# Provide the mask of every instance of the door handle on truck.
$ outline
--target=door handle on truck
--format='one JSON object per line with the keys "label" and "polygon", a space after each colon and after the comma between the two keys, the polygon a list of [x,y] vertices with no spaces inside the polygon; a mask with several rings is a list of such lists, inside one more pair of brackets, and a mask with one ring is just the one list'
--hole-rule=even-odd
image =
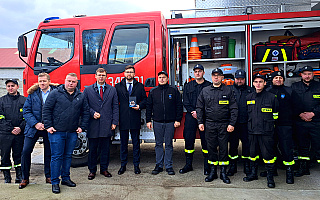
{"label": "door handle on truck", "polygon": [[198,30],[199,33],[204,32],[215,32],[215,29],[209,29],[205,30]]}

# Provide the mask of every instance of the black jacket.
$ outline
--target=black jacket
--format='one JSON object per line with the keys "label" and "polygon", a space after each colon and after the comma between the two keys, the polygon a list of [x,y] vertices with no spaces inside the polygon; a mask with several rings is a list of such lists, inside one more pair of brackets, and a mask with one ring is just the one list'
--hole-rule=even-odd
{"label": "black jacket", "polygon": [[119,122],[119,126],[120,130],[136,129],[140,129],[141,127],[141,110],[146,108],[147,98],[145,90],[143,84],[139,82],[134,79],[133,81],[133,85],[131,95],[131,97],[136,97],[136,104],[138,104],[140,108],[140,110],[133,110],[135,109],[129,107],[129,93],[126,86],[126,79],[123,79],[120,83],[116,84],[115,87],[117,91],[119,104],[120,115]]}
{"label": "black jacket", "polygon": [[268,88],[267,91],[273,93],[276,97],[278,101],[279,105],[278,111],[279,113],[278,119],[276,121],[276,125],[281,126],[292,126],[294,117],[298,115],[297,110],[298,105],[297,96],[298,96],[296,92],[294,91],[289,87],[283,85],[281,86],[277,86],[273,85],[273,86]]}
{"label": "black jacket", "polygon": [[237,120],[238,110],[237,104],[234,98],[232,91],[229,87],[222,84],[220,87],[214,87],[213,85],[205,87],[200,93],[199,97],[198,97],[196,109],[198,122],[200,124],[204,124],[204,122],[208,123],[213,122],[222,122],[229,123],[229,125],[235,126]]}
{"label": "black jacket", "polygon": [[191,113],[191,112],[196,110],[196,105],[198,97],[200,93],[203,88],[208,86],[212,84],[209,81],[205,80],[204,81],[202,84],[199,84],[195,81],[197,80],[194,80],[190,82],[185,84],[183,94],[183,104],[187,111],[187,112]]}
{"label": "black jacket", "polygon": [[0,134],[11,134],[9,135],[13,134],[11,133],[15,126],[16,127],[20,127],[21,131],[21,134],[23,134],[25,126],[25,121],[23,117],[23,106],[25,102],[26,98],[27,97],[21,96],[18,91],[18,95],[13,96],[9,94],[5,95],[0,98]]}
{"label": "black jacket", "polygon": [[[297,108],[300,110],[299,114],[303,112],[312,112],[316,115],[312,118],[312,121],[320,122],[320,82],[318,82],[314,80],[312,80],[308,86],[302,81],[297,82],[292,84],[292,89],[297,93],[299,100],[302,104]],[[299,116],[297,118],[298,121],[302,121]]]}
{"label": "black jacket", "polygon": [[[76,88],[73,94],[73,98],[68,94],[63,84],[58,87],[58,88],[50,92],[46,100],[46,102],[43,108],[43,122],[46,129],[53,127],[60,132],[75,132],[79,126],[83,131],[87,129],[89,118],[89,107],[84,95]],[[81,121],[81,123],[78,122]]]}
{"label": "black jacket", "polygon": [[254,134],[273,135],[274,131],[275,119],[277,118],[278,106],[278,102],[274,94],[268,92],[264,89],[262,92],[258,93],[255,92],[250,94],[247,96],[248,116],[249,117],[248,122],[248,130],[249,134]]}
{"label": "black jacket", "polygon": [[255,91],[254,90],[253,88],[246,85],[238,86],[235,84],[231,86],[229,86],[232,90],[236,101],[238,106],[238,114],[237,123],[247,123],[248,121],[248,114],[247,107],[246,96],[251,93]]}
{"label": "black jacket", "polygon": [[160,85],[150,90],[150,92],[147,100],[146,117],[146,123],[151,122],[151,118],[155,121],[165,123],[177,121],[179,122],[182,120],[183,112],[183,107],[180,93],[176,87],[167,84],[165,85]]}

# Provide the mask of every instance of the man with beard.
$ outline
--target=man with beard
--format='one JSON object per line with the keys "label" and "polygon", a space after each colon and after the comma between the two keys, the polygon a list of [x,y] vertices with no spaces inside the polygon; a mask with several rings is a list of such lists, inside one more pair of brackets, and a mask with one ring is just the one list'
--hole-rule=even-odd
{"label": "man with beard", "polygon": [[299,177],[305,175],[309,175],[310,173],[308,165],[308,161],[310,160],[310,143],[315,152],[315,155],[318,163],[320,163],[320,136],[319,132],[320,128],[320,83],[314,80],[313,68],[309,66],[302,67],[301,74],[302,80],[298,82],[292,84],[292,89],[298,94],[297,97],[301,103],[299,113],[299,117],[296,118],[296,130],[298,145],[298,156],[300,164],[299,169],[295,175],[295,176]]}

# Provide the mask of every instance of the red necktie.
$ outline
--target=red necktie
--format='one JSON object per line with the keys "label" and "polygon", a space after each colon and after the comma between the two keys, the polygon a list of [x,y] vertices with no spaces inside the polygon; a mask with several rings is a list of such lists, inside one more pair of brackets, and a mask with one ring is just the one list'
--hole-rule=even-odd
{"label": "red necktie", "polygon": [[103,101],[103,88],[104,87],[100,86],[100,96]]}

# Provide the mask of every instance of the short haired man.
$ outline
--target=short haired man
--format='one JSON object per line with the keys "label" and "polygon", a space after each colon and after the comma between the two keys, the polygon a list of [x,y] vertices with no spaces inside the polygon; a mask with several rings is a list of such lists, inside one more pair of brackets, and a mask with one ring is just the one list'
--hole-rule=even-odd
{"label": "short haired man", "polygon": [[48,130],[48,135],[51,151],[51,173],[52,193],[60,193],[60,189],[59,185],[60,181],[59,177],[61,176],[62,180],[61,184],[71,187],[76,187],[76,185],[70,178],[70,170],[73,150],[74,150],[77,140],[77,133],[80,133],[87,128],[89,117],[89,109],[88,104],[84,96],[77,87],[78,80],[76,73],[69,73],[66,77],[65,84],[61,85],[56,89],[50,92],[43,109],[43,116],[44,128]]}
{"label": "short haired man", "polygon": [[257,74],[253,78],[253,84],[255,88],[255,92],[252,93],[247,96],[248,116],[248,125],[249,137],[250,151],[251,169],[251,173],[242,179],[246,182],[252,181],[258,179],[257,173],[258,167],[258,163],[257,159],[259,158],[260,151],[263,158],[267,172],[267,186],[270,188],[275,188],[275,183],[273,177],[275,166],[275,162],[276,158],[274,152],[274,122],[278,117],[278,102],[274,94],[266,91],[265,88],[266,83],[265,76]]}
{"label": "short haired man", "polygon": [[[150,130],[154,127],[154,132],[156,143],[155,147],[156,159],[156,165],[152,173],[154,175],[158,174],[163,171],[163,163],[165,166],[166,170],[169,175],[175,175],[175,173],[172,166],[173,162],[172,160],[173,146],[174,129],[180,126],[180,124],[183,114],[183,106],[181,100],[180,93],[177,88],[168,84],[168,75],[166,71],[162,71],[158,73],[158,79],[159,85],[151,90],[150,91],[147,101],[146,118],[147,126]],[[163,150],[163,142],[165,142],[165,153]],[[151,119],[153,119],[153,127],[152,124]]]}
{"label": "short haired man", "polygon": [[[222,84],[222,81],[224,77],[222,70],[217,68],[212,71],[212,80],[213,84],[204,88],[200,93],[196,105],[197,117],[200,131],[205,131],[205,138],[207,142],[208,152],[209,156],[208,160],[211,170],[209,174],[205,179],[206,182],[210,182],[217,178],[217,165],[221,165],[220,178],[224,183],[229,184],[231,183],[226,174],[226,169],[229,163],[228,158],[228,145],[229,133],[233,132],[236,123],[238,112],[237,104],[234,98],[232,90],[228,87]],[[219,153],[217,149],[219,146]]]}
{"label": "short haired man", "polygon": [[[198,125],[196,107],[197,99],[202,89],[212,84],[203,78],[205,73],[204,68],[201,64],[196,64],[193,69],[195,80],[189,82],[185,84],[184,88],[183,97],[183,104],[187,111],[185,118],[185,122],[184,127],[183,134],[185,141],[185,149],[186,163],[184,167],[178,171],[183,174],[193,170],[192,164],[194,151],[195,151],[194,146],[196,135],[198,129]],[[208,163],[208,155],[207,144],[205,139],[205,135],[204,131],[199,131],[204,159],[204,174],[207,175],[210,173],[210,167]]]}
{"label": "short haired man", "polygon": [[119,102],[119,106],[120,124],[119,122],[120,136],[121,143],[120,152],[121,166],[118,172],[119,175],[123,174],[126,170],[126,165],[128,161],[128,150],[129,130],[131,136],[133,147],[133,155],[134,173],[138,174],[142,173],[139,167],[140,161],[140,142],[139,135],[140,137],[141,119],[141,110],[146,108],[146,104],[147,98],[145,90],[143,84],[134,79],[135,73],[135,69],[131,64],[125,67],[124,76],[126,77],[119,83],[115,85],[117,91]]}
{"label": "short haired man", "polygon": [[247,176],[250,172],[250,162],[249,157],[250,153],[249,150],[248,127],[248,116],[247,107],[246,96],[254,91],[253,88],[246,85],[246,72],[242,69],[240,69],[235,72],[235,80],[234,85],[230,86],[233,91],[234,97],[236,100],[238,107],[238,115],[237,122],[235,126],[235,129],[233,133],[229,135],[229,141],[230,145],[229,152],[230,163],[230,167],[227,173],[228,176],[233,176],[237,171],[237,161],[239,158],[238,152],[239,140],[241,140],[242,148],[242,155],[241,157],[244,163],[244,172]]}
{"label": "short haired man", "polygon": [[[108,172],[109,161],[110,153],[111,137],[118,123],[119,114],[118,105],[118,97],[115,88],[107,84],[106,85],[107,71],[103,68],[98,68],[95,74],[96,82],[93,84],[85,88],[84,92],[83,92],[88,102],[90,112],[90,116],[89,125],[87,133],[87,137],[89,140],[89,150],[88,167],[90,172],[88,176],[88,180],[93,180],[96,176],[98,156],[100,152],[100,173],[106,177],[112,177],[111,173]],[[98,153],[98,146],[101,149]]]}
{"label": "short haired man", "polygon": [[14,163],[14,167],[16,171],[16,178],[15,183],[20,183],[22,179],[21,174],[21,154],[23,146],[24,137],[23,133],[25,126],[25,121],[23,117],[23,106],[26,98],[21,95],[18,91],[19,88],[18,81],[14,79],[10,79],[5,82],[6,86],[6,89],[8,93],[0,98],[0,141],[1,157],[1,161],[0,170],[3,171],[5,183],[11,183],[11,178],[10,171],[12,167],[11,158],[11,150]]}
{"label": "short haired man", "polygon": [[302,80],[298,82],[292,84],[292,89],[298,94],[297,97],[300,101],[301,105],[299,107],[299,115],[296,119],[296,131],[298,143],[298,150],[300,166],[299,169],[295,175],[297,177],[310,174],[308,163],[310,159],[310,144],[315,153],[316,158],[318,163],[320,163],[320,136],[319,132],[320,128],[320,83],[314,80],[313,68],[309,66],[304,66],[301,70],[301,74]]}
{"label": "short haired man", "polygon": [[22,181],[19,185],[19,189],[25,188],[29,183],[30,170],[31,162],[31,154],[36,143],[39,137],[43,137],[44,151],[44,170],[46,179],[46,183],[51,183],[50,166],[51,159],[51,155],[50,144],[48,138],[48,132],[45,130],[42,118],[42,109],[49,94],[52,90],[56,88],[57,84],[51,84],[50,75],[46,73],[40,73],[38,76],[38,82],[32,86],[27,90],[28,96],[24,105],[23,110],[23,115],[25,119],[26,123],[24,144],[21,158],[22,162],[21,164],[22,172]]}

